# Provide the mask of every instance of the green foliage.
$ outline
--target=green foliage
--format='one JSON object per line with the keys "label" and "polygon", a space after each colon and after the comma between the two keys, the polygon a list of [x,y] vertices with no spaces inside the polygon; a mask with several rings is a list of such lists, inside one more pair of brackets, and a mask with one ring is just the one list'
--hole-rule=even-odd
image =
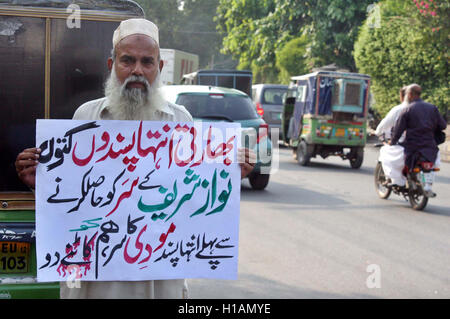
{"label": "green foliage", "polygon": [[339,66],[347,68],[352,71],[356,70],[352,52],[354,43],[357,37],[359,28],[366,18],[368,5],[378,2],[378,0],[361,0],[357,1],[349,0],[316,0],[314,1],[306,1],[308,10],[306,13],[311,17],[312,21],[311,25],[307,29],[309,35],[312,39],[310,50],[310,57],[314,66],[320,66],[334,63]]}
{"label": "green foliage", "polygon": [[[258,73],[262,73],[260,69],[271,70],[268,74],[272,77],[273,70],[277,70],[277,54],[292,38],[299,38],[305,33],[308,37],[306,64],[315,67],[333,63],[354,70],[355,66],[352,54],[353,46],[359,27],[366,18],[367,5],[378,0],[360,0],[356,2],[352,0],[300,0],[296,1],[286,0],[220,0],[217,12],[218,29],[224,36],[222,52],[232,55],[234,59],[239,59],[240,67],[249,66]],[[279,70],[283,79],[286,77],[285,71]]]}
{"label": "green foliage", "polygon": [[178,9],[178,0],[135,0],[144,10],[147,19],[151,20],[153,22],[158,26],[160,34],[160,46],[163,48],[173,48],[174,44],[178,42],[178,31],[181,29],[177,22],[181,19],[182,14]]}
{"label": "green foliage", "polygon": [[369,74],[372,79],[372,92],[375,96],[376,103],[375,107],[383,116],[394,106],[398,104],[398,91],[402,86],[413,83],[421,84],[423,91],[423,99],[438,106],[441,112],[445,112],[449,102],[448,80],[449,76],[448,61],[448,52],[445,40],[439,32],[434,31],[419,17],[413,1],[401,0],[389,0],[381,3],[381,28],[374,28],[365,23],[360,32],[354,51],[356,63],[359,72]]}
{"label": "green foliage", "polygon": [[276,52],[276,66],[280,71],[279,78],[279,82],[286,84],[288,84],[291,76],[300,75],[304,74],[308,72],[310,68],[307,64],[306,56],[307,54],[307,46],[309,42],[306,36],[304,35],[298,38],[295,38],[286,43],[280,50]]}
{"label": "green foliage", "polygon": [[223,36],[216,30],[216,24],[214,21],[219,0],[183,0],[183,10],[179,9],[182,1],[178,0],[136,0],[143,8],[148,19],[153,21],[158,25],[160,32],[160,47],[165,48],[176,49],[199,55],[199,68],[206,68],[212,67],[219,68],[235,68],[237,62],[232,60],[231,56],[221,54],[220,51]]}

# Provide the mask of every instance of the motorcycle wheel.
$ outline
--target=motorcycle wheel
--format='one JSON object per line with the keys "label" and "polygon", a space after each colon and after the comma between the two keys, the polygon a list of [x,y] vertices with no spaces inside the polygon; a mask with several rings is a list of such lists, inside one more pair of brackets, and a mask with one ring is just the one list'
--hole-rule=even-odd
{"label": "motorcycle wheel", "polygon": [[391,189],[387,187],[386,187],[382,184],[386,181],[386,177],[385,175],[382,167],[381,162],[378,162],[375,169],[374,178],[375,182],[375,186],[378,196],[382,199],[388,199],[391,193]]}
{"label": "motorcycle wheel", "polygon": [[428,200],[428,199],[423,192],[422,188],[415,189],[417,190],[410,189],[408,195],[410,204],[413,209],[419,211],[424,209],[427,204]]}

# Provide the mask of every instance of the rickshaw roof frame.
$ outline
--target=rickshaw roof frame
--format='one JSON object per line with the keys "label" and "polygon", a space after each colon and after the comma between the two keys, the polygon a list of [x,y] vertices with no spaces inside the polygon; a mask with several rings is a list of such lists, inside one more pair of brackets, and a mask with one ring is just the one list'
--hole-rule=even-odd
{"label": "rickshaw roof frame", "polygon": [[[60,19],[66,19],[74,13],[72,12],[67,12],[67,8],[57,7],[52,7],[41,5],[38,3],[31,5],[33,6],[10,3],[0,3],[0,15],[8,16],[29,17]],[[145,13],[141,6],[134,1],[126,0],[125,2],[130,4],[136,8],[136,12],[128,11],[120,11],[111,7],[104,10],[97,8],[94,9],[81,6],[79,19],[84,20],[113,21],[121,21],[125,19],[138,17],[145,18]]]}
{"label": "rickshaw roof frame", "polygon": [[[367,90],[366,94],[362,98],[362,102],[364,107],[363,116],[365,119],[368,114],[368,95],[370,84],[371,79],[369,75],[356,73],[347,72],[331,71],[318,71],[300,76],[291,77],[291,82],[289,86],[289,90],[291,90],[298,85],[297,81],[302,80],[307,80],[312,78],[316,78],[315,82],[319,82],[320,77],[333,77],[339,79],[351,80],[364,81],[368,81],[367,85]],[[314,117],[323,116],[319,114],[319,102],[320,90],[316,90],[313,106],[314,106],[314,112],[309,113]]]}
{"label": "rickshaw roof frame", "polygon": [[370,76],[365,74],[353,73],[347,72],[325,71],[318,71],[311,73],[307,74],[298,76],[294,76],[290,78],[292,81],[305,80],[306,80],[313,77],[318,77],[322,76],[329,77],[342,78],[351,79],[366,80],[370,80]]}

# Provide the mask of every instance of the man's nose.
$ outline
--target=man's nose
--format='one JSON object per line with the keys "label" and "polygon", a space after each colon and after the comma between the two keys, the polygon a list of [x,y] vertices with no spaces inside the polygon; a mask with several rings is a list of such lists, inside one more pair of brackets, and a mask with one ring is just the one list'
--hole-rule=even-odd
{"label": "man's nose", "polygon": [[143,74],[143,67],[142,65],[139,61],[135,63],[132,74],[136,76],[142,76]]}

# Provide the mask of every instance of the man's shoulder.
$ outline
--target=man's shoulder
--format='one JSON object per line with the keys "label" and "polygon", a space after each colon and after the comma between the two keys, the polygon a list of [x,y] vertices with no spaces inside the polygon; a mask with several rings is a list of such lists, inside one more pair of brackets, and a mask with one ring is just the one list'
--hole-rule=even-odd
{"label": "man's shoulder", "polygon": [[415,101],[411,103],[411,107],[414,108],[419,108],[417,107],[424,108],[422,107],[433,108],[437,108],[436,106],[430,103],[424,101],[420,99],[420,100]]}
{"label": "man's shoulder", "polygon": [[73,119],[91,119],[100,113],[100,112],[106,101],[106,97],[105,97],[89,101],[85,103],[78,107],[73,116]]}
{"label": "man's shoulder", "polygon": [[193,119],[191,115],[187,109],[182,105],[179,105],[168,101],[167,104],[168,106],[174,114],[175,120],[176,121],[193,121]]}
{"label": "man's shoulder", "polygon": [[395,106],[391,109],[388,114],[389,114],[389,113],[394,114],[404,111],[408,106],[408,104],[404,103],[400,103],[402,104],[399,104]]}

